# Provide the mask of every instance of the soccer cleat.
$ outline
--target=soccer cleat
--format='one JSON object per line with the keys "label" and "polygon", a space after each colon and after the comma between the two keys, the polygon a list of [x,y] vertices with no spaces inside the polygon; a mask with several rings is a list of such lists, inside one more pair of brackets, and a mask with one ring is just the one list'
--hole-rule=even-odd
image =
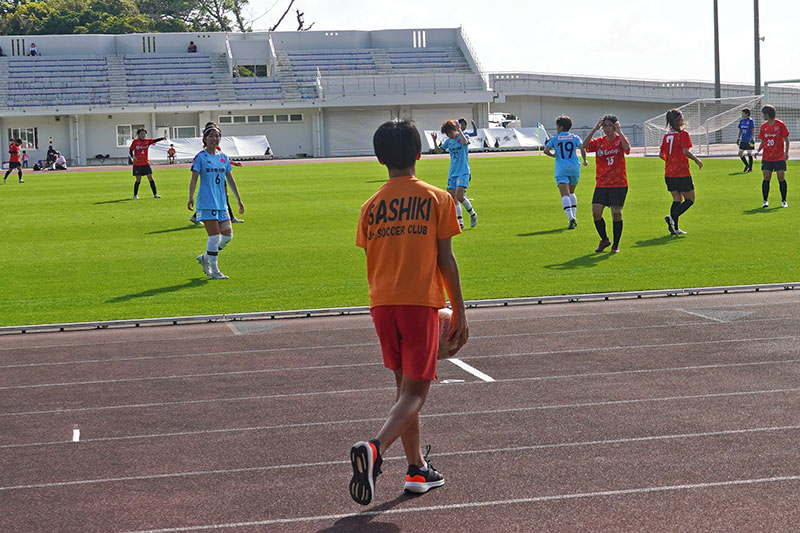
{"label": "soccer cleat", "polygon": [[677,229],[674,221],[670,214],[665,217],[665,222],[667,223],[669,231],[671,235],[676,235],[676,229]]}
{"label": "soccer cleat", "polygon": [[161,195],[157,194],[154,194],[154,198],[161,198]]}
{"label": "soccer cleat", "polygon": [[765,200],[762,205],[763,208],[769,207],[769,202]]}
{"label": "soccer cleat", "polygon": [[139,199],[139,196],[137,195],[135,195],[131,198],[135,199]]}
{"label": "soccer cleat", "polygon": [[687,232],[681,229],[677,228],[676,229],[674,235],[686,235],[687,233]]}
{"label": "soccer cleat", "polygon": [[786,202],[785,200],[781,202],[781,207],[785,208],[789,206],[788,205],[787,200]]}
{"label": "soccer cleat", "polygon": [[357,443],[351,448],[350,455],[351,464],[353,469],[353,475],[349,484],[349,491],[352,498],[355,502],[363,505],[367,505],[371,502],[375,492],[375,483],[378,475],[381,474],[381,465],[383,461],[379,451],[379,443],[376,439],[368,442],[361,441]]}
{"label": "soccer cleat", "polygon": [[245,220],[234,217],[231,217],[231,222],[234,223],[243,223],[244,221]]}
{"label": "soccer cleat", "polygon": [[406,476],[406,479],[404,487],[405,491],[420,494],[424,493],[434,488],[442,486],[445,483],[443,475],[436,470],[430,463],[427,463],[427,471],[422,471],[417,465],[409,465]]}
{"label": "soccer cleat", "polygon": [[474,228],[477,224],[477,214],[473,209],[473,211],[470,215],[470,224],[471,228]]}
{"label": "soccer cleat", "polygon": [[611,245],[611,241],[608,239],[605,239],[601,240],[598,246],[595,251],[597,253],[604,251],[607,247]]}
{"label": "soccer cleat", "polygon": [[210,276],[211,279],[228,279],[230,278],[226,275],[225,275],[218,270],[216,271],[211,273]]}
{"label": "soccer cleat", "polygon": [[190,222],[196,225],[202,225],[202,222],[197,220],[197,213],[194,213],[190,218]]}
{"label": "soccer cleat", "polygon": [[212,273],[211,266],[206,254],[202,254],[196,258],[202,267],[204,272],[207,276],[211,277]]}
{"label": "soccer cleat", "polygon": [[18,181],[18,183],[24,183],[24,180],[20,178]]}
{"label": "soccer cleat", "polygon": [[610,251],[611,254],[616,254],[620,252],[619,246],[615,247],[613,245]]}

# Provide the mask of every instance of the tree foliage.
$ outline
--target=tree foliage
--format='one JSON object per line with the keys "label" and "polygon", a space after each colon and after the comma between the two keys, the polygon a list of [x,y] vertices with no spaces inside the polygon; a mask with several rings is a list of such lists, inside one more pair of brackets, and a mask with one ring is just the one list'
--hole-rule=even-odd
{"label": "tree foliage", "polygon": [[48,0],[0,0],[0,35],[85,34],[119,34],[141,32],[179,32],[202,31],[247,31],[251,29],[242,14],[242,8],[247,4],[246,0]]}

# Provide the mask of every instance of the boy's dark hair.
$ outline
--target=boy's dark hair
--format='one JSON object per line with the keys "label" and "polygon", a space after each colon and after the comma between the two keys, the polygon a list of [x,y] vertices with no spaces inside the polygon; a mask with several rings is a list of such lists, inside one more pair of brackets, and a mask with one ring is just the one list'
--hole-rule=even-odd
{"label": "boy's dark hair", "polygon": [[742,113],[746,114],[748,116],[752,115],[751,114],[751,110],[748,108],[744,108],[743,110],[742,108]]}
{"label": "boy's dark hair", "polygon": [[770,119],[774,119],[776,116],[776,109],[774,106],[770,105],[765,105],[762,109],[762,114],[766,114]]}
{"label": "boy's dark hair", "polygon": [[611,124],[616,124],[617,121],[618,123],[618,119],[616,115],[610,114],[608,114],[603,117],[603,121],[610,121],[613,123]]}
{"label": "boy's dark hair", "polygon": [[446,134],[450,131],[458,131],[459,127],[458,123],[456,121],[452,120],[448,120],[443,123],[441,127],[441,133]]}
{"label": "boy's dark hair", "polygon": [[670,127],[674,131],[680,131],[683,127],[685,125],[685,121],[682,114],[679,110],[675,109],[671,109],[665,114],[666,122]]}
{"label": "boy's dark hair", "polygon": [[401,169],[409,168],[414,166],[421,151],[422,145],[418,129],[412,119],[386,121],[376,130],[373,136],[373,145],[375,154],[379,161],[388,168]]}
{"label": "boy's dark hair", "polygon": [[569,131],[571,128],[573,123],[570,117],[566,115],[561,115],[556,118],[556,125],[561,127],[563,131]]}
{"label": "boy's dark hair", "polygon": [[137,135],[142,132],[147,133],[147,130],[144,128],[139,128],[136,132]]}
{"label": "boy's dark hair", "polygon": [[459,124],[463,124],[462,123],[466,126],[467,122],[465,118],[459,118],[458,121]]}

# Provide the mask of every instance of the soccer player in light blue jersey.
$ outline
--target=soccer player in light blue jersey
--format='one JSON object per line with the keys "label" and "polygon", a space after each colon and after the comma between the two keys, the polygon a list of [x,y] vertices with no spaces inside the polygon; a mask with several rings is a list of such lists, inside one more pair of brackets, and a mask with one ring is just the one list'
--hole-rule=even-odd
{"label": "soccer player in light blue jersey", "polygon": [[574,193],[580,178],[580,163],[577,152],[580,148],[583,166],[588,165],[585,149],[582,144],[582,139],[576,135],[569,132],[572,126],[572,120],[567,115],[562,115],[556,118],[557,135],[550,138],[546,143],[544,150],[545,155],[555,158],[555,180],[560,193],[562,206],[568,219],[568,229],[574,229],[577,225],[577,199]]}
{"label": "soccer player in light blue jersey", "polygon": [[[737,143],[739,147],[738,155],[745,165],[743,172],[746,173],[752,172],[753,157],[752,153],[755,147],[754,131],[755,125],[754,120],[750,118],[751,110],[746,108],[742,110],[742,117],[739,122],[738,126],[739,132]],[[747,160],[744,156],[745,151],[747,152]]]}
{"label": "soccer player in light blue jersey", "polygon": [[468,160],[469,146],[469,140],[457,121],[451,120],[444,122],[440,131],[448,137],[439,145],[437,141],[437,135],[434,131],[432,135],[436,153],[447,151],[450,155],[451,160],[449,169],[447,189],[455,201],[457,217],[461,228],[464,228],[461,205],[470,213],[471,227],[475,227],[477,223],[477,214],[471,204],[470,200],[466,198],[465,193],[471,179],[471,174]]}
{"label": "soccer player in light blue jersey", "polygon": [[203,142],[205,149],[195,156],[192,166],[192,173],[189,189],[189,198],[187,206],[190,211],[195,209],[194,193],[199,178],[200,183],[197,194],[197,218],[204,224],[208,237],[206,252],[196,258],[211,279],[225,279],[229,277],[220,272],[218,265],[218,254],[232,239],[232,227],[227,204],[225,187],[227,182],[237,198],[240,214],[244,214],[244,207],[235,181],[232,175],[230,158],[217,149],[221,138],[221,131],[217,125],[210,125],[203,130]]}

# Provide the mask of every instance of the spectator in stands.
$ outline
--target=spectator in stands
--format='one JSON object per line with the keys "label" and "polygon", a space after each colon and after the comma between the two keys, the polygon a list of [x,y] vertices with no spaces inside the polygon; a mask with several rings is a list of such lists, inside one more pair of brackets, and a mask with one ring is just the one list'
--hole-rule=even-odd
{"label": "spectator in stands", "polygon": [[197,48],[196,44],[192,41],[190,41],[187,51],[189,53],[195,53],[197,52]]}
{"label": "spectator in stands", "polygon": [[0,57],[2,57],[6,56],[6,55],[1,46],[0,47]]}
{"label": "spectator in stands", "polygon": [[9,167],[3,179],[3,183],[5,184],[7,178],[13,170],[17,169],[19,183],[24,183],[22,176],[22,169],[20,161],[20,150],[22,143],[22,139],[12,139],[9,145]]}
{"label": "spectator in stands", "polygon": [[172,164],[176,163],[176,149],[174,148],[174,144],[170,144],[170,146],[168,150],[167,151],[168,161],[171,165]]}
{"label": "spectator in stands", "polygon": [[37,48],[35,43],[31,43],[30,52],[29,51],[29,56],[39,56],[41,55]]}
{"label": "spectator in stands", "polygon": [[56,152],[56,158],[54,162],[51,166],[46,168],[46,170],[54,171],[63,170],[67,170],[67,163],[65,158],[60,152]]}
{"label": "spectator in stands", "polygon": [[23,149],[21,158],[22,162],[22,167],[24,168],[28,168],[28,164],[29,158],[27,152]]}

